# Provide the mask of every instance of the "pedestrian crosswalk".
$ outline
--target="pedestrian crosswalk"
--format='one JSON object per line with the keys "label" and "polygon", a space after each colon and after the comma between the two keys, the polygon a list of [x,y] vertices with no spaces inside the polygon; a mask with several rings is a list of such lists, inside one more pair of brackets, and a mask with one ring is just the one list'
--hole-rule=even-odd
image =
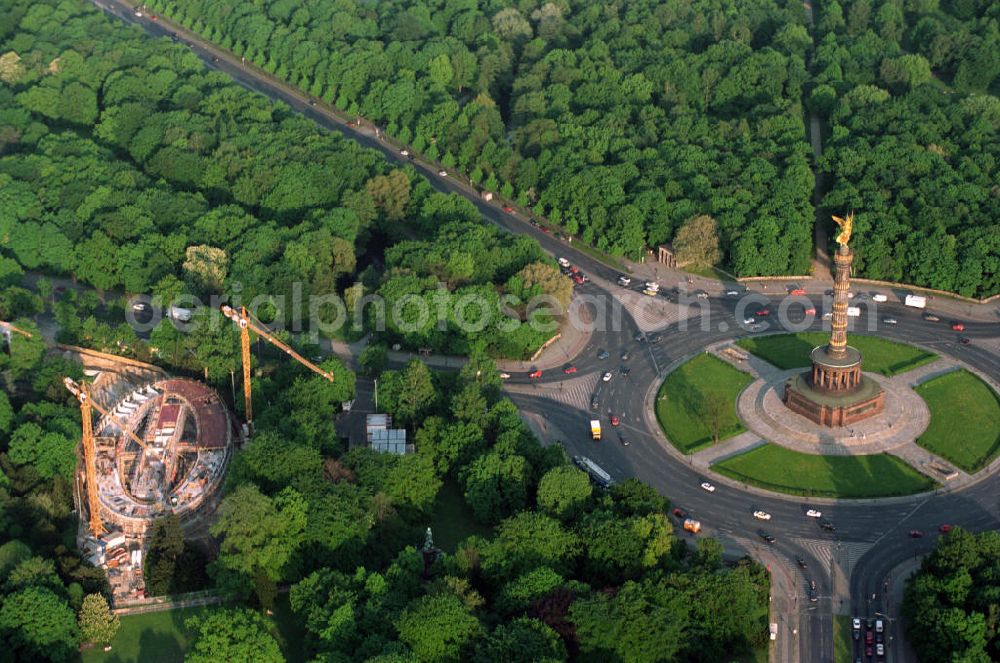
{"label": "pedestrian crosswalk", "polygon": [[592,396],[599,391],[599,375],[594,373],[556,382],[539,383],[527,385],[508,385],[509,391],[545,398],[573,407],[584,410],[589,409]]}
{"label": "pedestrian crosswalk", "polygon": [[683,317],[687,317],[696,312],[687,307],[680,307],[659,296],[653,297],[629,291],[625,291],[617,295],[623,307],[632,317],[640,329],[645,332],[662,329],[671,324],[677,322]]}

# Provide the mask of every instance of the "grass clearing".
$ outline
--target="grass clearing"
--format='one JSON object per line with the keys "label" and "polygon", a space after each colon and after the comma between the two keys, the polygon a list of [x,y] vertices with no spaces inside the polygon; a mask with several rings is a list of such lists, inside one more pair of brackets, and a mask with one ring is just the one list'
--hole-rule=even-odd
{"label": "grass clearing", "polygon": [[912,494],[931,490],[937,486],[936,482],[918,472],[903,461],[887,454],[848,456],[829,456],[806,454],[769,443],[721,461],[712,466],[714,470],[730,478],[765,489],[788,494],[819,497],[852,498],[870,498]]}
{"label": "grass clearing", "polygon": [[[824,332],[804,332],[800,333],[745,338],[737,341],[737,345],[781,369],[807,367],[811,365],[810,353],[815,347],[829,342],[829,334]],[[916,347],[871,336],[852,334],[848,340],[850,345],[858,349],[863,355],[863,366],[865,370],[882,374],[888,377],[902,373],[937,359],[937,355]]]}
{"label": "grass clearing", "polygon": [[708,353],[693,358],[668,375],[658,392],[655,407],[657,419],[671,443],[683,453],[689,454],[714,444],[716,431],[720,442],[746,430],[739,418],[736,409],[736,400],[739,394],[754,379],[748,374],[740,371]]}
{"label": "grass clearing", "polygon": [[854,648],[851,625],[851,617],[840,615],[834,615],[834,663],[853,663],[854,659]]}
{"label": "grass clearing", "polygon": [[459,543],[470,535],[490,537],[494,534],[492,527],[478,523],[473,517],[472,511],[467,504],[461,489],[454,481],[446,480],[439,491],[432,513],[431,525],[435,545],[450,554],[454,553]]}
{"label": "grass clearing", "polygon": [[974,473],[989,463],[1000,451],[1000,403],[995,392],[977,376],[965,370],[959,370],[932,379],[918,386],[915,390],[926,402],[931,414],[931,421],[926,431],[917,440],[918,445],[950,461],[967,472]]}
{"label": "grass clearing", "polygon": [[[112,643],[112,651],[104,652],[102,647],[97,647],[81,652],[80,660],[84,663],[182,663],[193,636],[185,625],[186,620],[221,606],[182,608],[159,612],[122,616],[120,629]],[[291,611],[287,593],[278,595],[276,599],[271,631],[277,640],[287,661],[302,661],[308,658],[305,649],[305,631],[302,619]]]}
{"label": "grass clearing", "polygon": [[112,644],[112,650],[105,653],[100,646],[83,652],[81,656],[83,663],[145,663],[149,661],[160,663],[183,663],[184,653],[190,644],[191,634],[183,624],[188,618],[201,614],[211,608],[197,607],[125,616],[121,616],[121,626]]}

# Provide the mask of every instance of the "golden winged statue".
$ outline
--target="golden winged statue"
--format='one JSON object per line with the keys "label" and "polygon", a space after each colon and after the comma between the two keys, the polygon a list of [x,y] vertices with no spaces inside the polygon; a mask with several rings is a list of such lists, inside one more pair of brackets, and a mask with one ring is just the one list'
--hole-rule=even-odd
{"label": "golden winged statue", "polygon": [[842,246],[846,246],[848,243],[852,233],[854,212],[853,211],[845,217],[847,218],[843,218],[836,216],[831,216],[840,228],[840,231],[836,237],[836,241]]}

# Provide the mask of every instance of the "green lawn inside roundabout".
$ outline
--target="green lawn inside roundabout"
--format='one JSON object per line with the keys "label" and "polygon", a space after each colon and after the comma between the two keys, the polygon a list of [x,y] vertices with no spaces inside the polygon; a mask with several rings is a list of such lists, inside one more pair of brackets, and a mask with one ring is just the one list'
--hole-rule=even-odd
{"label": "green lawn inside roundabout", "polygon": [[768,443],[714,464],[711,469],[723,475],[741,482],[772,491],[796,495],[850,499],[883,497],[912,494],[931,490],[938,486],[933,480],[919,473],[902,460],[887,454],[834,456],[806,454]]}
{"label": "green lawn inside roundabout", "polygon": [[655,407],[657,420],[671,443],[683,453],[689,454],[714,444],[717,436],[719,441],[729,438],[746,430],[739,418],[736,409],[736,400],[741,391],[752,382],[753,377],[708,354],[702,354],[690,360],[668,375],[658,392]]}
{"label": "green lawn inside roundabout", "polygon": [[924,399],[931,413],[931,421],[926,431],[917,440],[918,445],[950,461],[967,472],[973,473],[983,468],[1000,452],[1000,403],[995,392],[977,376],[965,370],[959,370],[932,379],[918,386],[915,391]]}
{"label": "green lawn inside roundabout", "polygon": [[[745,338],[736,342],[738,346],[781,369],[803,368],[811,365],[810,353],[816,347],[829,341],[829,332],[802,332],[798,333]],[[863,353],[863,369],[890,377],[936,360],[937,355],[916,347],[871,336],[851,334],[848,343]]]}

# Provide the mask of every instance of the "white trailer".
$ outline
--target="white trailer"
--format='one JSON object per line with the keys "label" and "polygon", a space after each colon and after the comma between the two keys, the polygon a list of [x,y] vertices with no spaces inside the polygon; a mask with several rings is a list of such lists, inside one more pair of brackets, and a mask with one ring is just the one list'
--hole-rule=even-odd
{"label": "white trailer", "polygon": [[904,302],[905,306],[923,309],[926,307],[926,297],[922,296],[914,295],[906,295]]}
{"label": "white trailer", "polygon": [[849,306],[847,309],[847,317],[860,317],[861,313],[861,309],[859,307]]}

